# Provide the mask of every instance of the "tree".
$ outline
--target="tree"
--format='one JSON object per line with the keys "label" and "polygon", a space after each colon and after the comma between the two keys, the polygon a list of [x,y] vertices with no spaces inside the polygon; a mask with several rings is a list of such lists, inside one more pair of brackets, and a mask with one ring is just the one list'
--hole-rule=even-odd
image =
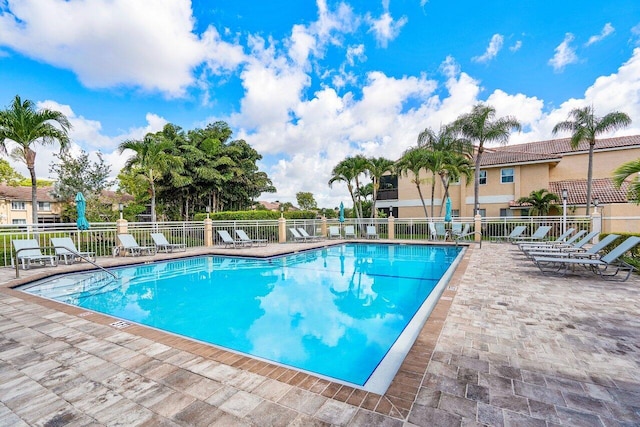
{"label": "tree", "polygon": [[312,193],[310,192],[297,192],[296,195],[296,199],[299,207],[303,210],[309,210],[317,208],[317,204]]}
{"label": "tree", "polygon": [[627,114],[616,111],[610,113],[603,117],[597,117],[592,106],[572,109],[569,115],[569,119],[565,121],[557,123],[554,127],[552,131],[554,135],[561,131],[566,131],[571,132],[570,144],[573,150],[577,149],[583,140],[589,144],[587,183],[586,206],[586,215],[590,215],[592,183],[593,163],[593,154],[597,136],[629,125],[631,120]]}
{"label": "tree", "polygon": [[619,189],[625,181],[630,177],[633,176],[633,177],[629,184],[628,195],[629,199],[640,205],[640,159],[637,159],[623,164],[614,171],[614,183]]}
{"label": "tree", "polygon": [[393,171],[394,167],[394,162],[388,159],[382,157],[374,158],[373,157],[368,159],[367,169],[368,173],[372,180],[372,203],[371,216],[372,218],[377,217],[377,211],[376,206],[377,198],[377,194],[380,187],[380,178],[386,173]]}
{"label": "tree", "polygon": [[528,196],[519,198],[516,203],[531,205],[530,212],[531,215],[546,216],[549,212],[552,206],[560,200],[556,194],[548,192],[547,189],[533,190]]}
{"label": "tree", "polygon": [[503,144],[507,143],[511,131],[515,130],[520,131],[521,127],[520,123],[513,117],[509,116],[495,119],[496,111],[494,107],[482,104],[476,104],[470,113],[460,116],[453,124],[454,129],[460,134],[471,141],[476,143],[476,155],[474,161],[475,170],[474,181],[474,215],[479,211],[479,180],[482,155],[484,151],[484,144],[490,142],[497,142]]}
{"label": "tree", "polygon": [[403,155],[396,164],[396,168],[399,174],[403,174],[407,177],[410,171],[413,175],[412,183],[415,184],[425,213],[425,218],[429,218],[425,201],[421,189],[420,185],[422,181],[420,177],[420,170],[425,167],[425,154],[426,150],[423,148],[416,147],[405,151]]}
{"label": "tree", "polygon": [[68,132],[71,126],[66,116],[61,112],[45,109],[36,110],[34,103],[28,99],[23,101],[17,94],[12,103],[6,110],[0,111],[0,149],[6,153],[6,140],[11,140],[18,145],[10,152],[13,158],[26,164],[31,178],[32,196],[32,220],[34,224],[38,222],[37,211],[37,179],[35,169],[36,152],[32,149],[34,144],[39,143],[43,145],[52,145],[57,141],[60,146],[60,151],[65,151],[70,142]]}
{"label": "tree", "polygon": [[88,153],[82,150],[78,156],[74,156],[67,152],[54,155],[60,162],[51,162],[49,171],[56,174],[57,178],[54,184],[53,197],[59,200],[69,202],[73,200],[78,192],[82,192],[86,199],[98,198],[102,191],[110,187],[114,182],[108,179],[111,172],[111,167],[105,163],[101,153],[97,153],[98,161],[94,162],[90,161]]}
{"label": "tree", "polygon": [[345,182],[353,202],[354,208],[358,219],[362,218],[362,207],[360,193],[360,182],[359,177],[366,173],[367,159],[362,156],[356,156],[352,157],[348,157],[335,166],[332,172],[332,176],[328,183],[330,188],[334,182],[339,181]]}
{"label": "tree", "polygon": [[26,178],[15,170],[9,163],[9,162],[3,159],[0,159],[0,183],[5,183],[11,186],[18,186],[21,182],[25,180]]}
{"label": "tree", "polygon": [[183,159],[174,155],[170,154],[173,144],[160,135],[149,133],[141,140],[128,140],[121,143],[118,148],[119,152],[122,153],[128,149],[133,151],[135,155],[127,160],[125,168],[140,167],[136,170],[139,177],[146,181],[150,192],[151,204],[151,221],[156,223],[156,183],[166,172],[177,177],[182,170],[183,166]]}

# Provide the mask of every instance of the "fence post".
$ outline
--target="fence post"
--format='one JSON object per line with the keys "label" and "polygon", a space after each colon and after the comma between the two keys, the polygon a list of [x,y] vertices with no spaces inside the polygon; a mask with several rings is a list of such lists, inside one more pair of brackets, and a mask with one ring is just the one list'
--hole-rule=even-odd
{"label": "fence post", "polygon": [[279,235],[279,243],[286,243],[287,236],[286,231],[286,219],[282,216],[278,219]]}
{"label": "fence post", "polygon": [[213,220],[207,217],[204,221],[204,242],[206,247],[210,247],[213,246],[213,229],[212,224]]}
{"label": "fence post", "polygon": [[125,219],[120,219],[116,220],[116,234],[128,234],[128,221]]}
{"label": "fence post", "polygon": [[475,231],[474,237],[474,241],[477,242],[481,242],[482,236],[481,231],[482,217],[479,213],[474,216],[474,233]]}
{"label": "fence post", "polygon": [[[591,230],[600,233],[602,232],[602,217],[600,213],[596,211],[594,211],[591,215]],[[599,235],[597,235],[593,240],[594,243],[597,243],[599,240]]]}
{"label": "fence post", "polygon": [[324,216],[322,216],[321,221],[321,228],[320,235],[324,237],[327,237],[327,218]]}
{"label": "fence post", "polygon": [[395,219],[391,213],[388,219],[388,239],[395,239]]}

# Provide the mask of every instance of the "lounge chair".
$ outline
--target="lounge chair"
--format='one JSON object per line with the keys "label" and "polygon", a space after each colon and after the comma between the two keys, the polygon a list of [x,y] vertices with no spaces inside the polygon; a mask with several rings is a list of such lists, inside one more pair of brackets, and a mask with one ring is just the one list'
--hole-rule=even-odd
{"label": "lounge chair", "polygon": [[341,238],[340,228],[337,226],[330,226],[329,229],[328,239],[335,238]]}
{"label": "lounge chair", "polygon": [[36,239],[18,239],[12,241],[16,254],[17,261],[22,264],[22,269],[29,269],[33,262],[43,266],[44,266],[48,260],[52,266],[57,266],[58,257],[54,255],[47,255],[43,254]]}
{"label": "lounge chair", "polygon": [[172,252],[175,250],[179,250],[186,251],[186,244],[180,243],[170,243],[162,233],[152,233],[151,236],[156,246],[156,252],[163,252],[167,253]]}
{"label": "lounge chair", "polygon": [[293,237],[294,241],[304,241],[302,242],[308,241],[308,239],[300,234],[298,230],[295,228],[289,228],[289,230],[291,233]]}
{"label": "lounge chair", "polygon": [[525,241],[530,242],[538,241],[542,241],[546,236],[552,227],[550,226],[539,226],[537,230],[530,236],[520,236],[512,239],[512,244],[517,244],[521,243]]}
{"label": "lounge chair", "polygon": [[155,255],[155,247],[147,246],[140,246],[135,239],[131,234],[119,234],[118,238],[122,247],[121,250],[123,256],[131,255],[132,256],[140,256],[145,252],[149,255]]}
{"label": "lounge chair", "polygon": [[241,242],[243,242],[246,244],[260,246],[267,246],[268,240],[266,239],[253,239],[248,236],[244,230],[235,230],[235,233]]}
{"label": "lounge chair", "polygon": [[244,242],[240,240],[236,240],[232,238],[230,234],[225,230],[216,230],[218,235],[222,240],[224,247],[227,248],[231,247],[236,248],[250,246],[252,245],[251,242]]}
{"label": "lounge chair", "polygon": [[454,240],[459,240],[464,237],[465,239],[473,234],[469,233],[470,227],[471,226],[467,223],[453,223],[452,226],[451,233]]}
{"label": "lounge chair", "polygon": [[64,260],[64,264],[72,264],[75,262],[84,258],[95,261],[95,252],[82,252],[77,249],[73,240],[69,237],[63,237],[61,238],[50,238],[51,245],[54,246],[55,252],[59,260]]}
{"label": "lounge chair", "polygon": [[306,240],[311,241],[318,240],[322,239],[322,236],[314,235],[310,235],[304,228],[300,227],[299,226],[298,230],[301,236],[303,236]]}
{"label": "lounge chair", "polygon": [[556,246],[570,245],[579,238],[583,236],[586,232],[586,230],[581,230],[576,233],[572,236],[568,237],[576,229],[571,228],[561,235],[555,240],[551,241],[531,242],[523,242],[519,243],[520,249],[526,252],[534,248],[546,248]]}
{"label": "lounge chair", "polygon": [[348,225],[344,227],[344,236],[345,238],[349,238],[350,237],[355,238],[356,236],[355,230],[353,225]]}
{"label": "lounge chair", "polygon": [[537,256],[544,256],[548,254],[552,254],[562,252],[576,252],[585,251],[584,246],[600,233],[597,231],[593,231],[576,243],[574,244],[567,241],[563,244],[544,246],[538,246],[523,252],[530,258]]}
{"label": "lounge chair", "polygon": [[[577,266],[584,267],[606,280],[625,281],[629,278],[635,267],[619,259],[623,255],[640,243],[640,237],[636,236],[630,236],[607,254],[598,259],[588,258],[564,257],[537,257],[533,259],[535,263],[544,275],[556,274],[563,276],[571,269]],[[627,272],[626,276],[622,277],[616,277],[621,272]]]}
{"label": "lounge chair", "polygon": [[377,235],[376,227],[371,225],[366,227],[366,237],[369,239],[378,239],[379,237],[378,233]]}
{"label": "lounge chair", "polygon": [[581,249],[573,251],[569,250],[556,252],[547,251],[543,252],[531,252],[530,256],[534,261],[538,258],[551,257],[562,257],[585,258],[589,258],[596,259],[600,257],[600,251],[613,242],[620,236],[616,234],[610,234],[597,243],[586,249]]}
{"label": "lounge chair", "polygon": [[490,240],[496,242],[501,241],[505,241],[510,242],[519,237],[523,234],[526,229],[526,226],[522,225],[521,226],[517,226],[513,229],[509,235],[503,236],[489,236]]}
{"label": "lounge chair", "polygon": [[446,240],[448,236],[448,232],[447,232],[443,223],[435,223],[431,222],[429,223],[429,227],[430,235],[432,240]]}

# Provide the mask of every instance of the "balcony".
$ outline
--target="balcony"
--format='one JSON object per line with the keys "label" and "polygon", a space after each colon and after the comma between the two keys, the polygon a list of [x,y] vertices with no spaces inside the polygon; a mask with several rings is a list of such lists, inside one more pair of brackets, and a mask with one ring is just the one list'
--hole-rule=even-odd
{"label": "balcony", "polygon": [[377,200],[397,200],[398,198],[398,190],[397,188],[394,188],[390,189],[380,189],[377,193]]}

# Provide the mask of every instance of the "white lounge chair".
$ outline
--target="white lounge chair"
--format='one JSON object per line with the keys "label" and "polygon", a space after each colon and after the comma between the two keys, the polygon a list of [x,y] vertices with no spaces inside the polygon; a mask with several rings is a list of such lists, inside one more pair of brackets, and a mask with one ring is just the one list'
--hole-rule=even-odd
{"label": "white lounge chair", "polygon": [[135,239],[131,234],[119,234],[118,238],[122,247],[121,251],[123,256],[131,255],[132,256],[140,256],[145,252],[149,255],[155,255],[155,247],[147,246],[140,246]]}
{"label": "white lounge chair", "polygon": [[[640,243],[640,237],[636,236],[630,236],[607,254],[598,259],[588,258],[564,257],[537,257],[533,259],[544,275],[555,274],[563,276],[573,267],[580,266],[584,267],[606,280],[625,281],[629,278],[635,267],[619,259],[623,255]],[[627,272],[626,276],[622,277],[616,276],[621,272]]]}
{"label": "white lounge chair", "polygon": [[217,234],[219,235],[222,240],[223,244],[225,248],[231,247],[236,248],[240,247],[251,246],[251,243],[233,239],[229,233],[225,230],[217,230]]}
{"label": "white lounge chair", "polygon": [[355,231],[353,225],[348,225],[344,227],[344,237],[347,238],[351,237],[354,238],[356,237]]}
{"label": "white lounge chair", "polygon": [[176,250],[186,251],[186,244],[180,243],[170,243],[162,233],[152,233],[151,236],[156,246],[156,252],[163,252],[167,253],[172,252]]}
{"label": "white lounge chair", "polygon": [[34,263],[44,266],[48,260],[52,266],[57,266],[57,256],[53,255],[47,255],[43,254],[36,239],[18,239],[12,241],[16,254],[17,261],[22,264],[22,269],[29,269],[33,262]]}
{"label": "white lounge chair", "polygon": [[62,237],[60,238],[50,238],[51,245],[54,246],[55,252],[59,260],[64,260],[64,264],[72,264],[75,262],[84,258],[95,261],[95,252],[82,252],[77,249],[73,240],[69,237]]}
{"label": "white lounge chair", "polygon": [[298,230],[301,236],[302,236],[308,240],[309,241],[319,240],[322,239],[322,236],[313,235],[313,236],[308,233],[305,228],[299,227]]}
{"label": "white lounge chair", "polygon": [[329,229],[329,233],[328,235],[329,239],[334,238],[341,238],[340,228],[337,226],[330,226]]}
{"label": "white lounge chair", "polygon": [[429,227],[430,235],[432,240],[446,240],[448,236],[448,232],[447,232],[443,223],[435,223],[431,222],[429,223]]}
{"label": "white lounge chair", "polygon": [[376,227],[371,225],[366,227],[366,237],[369,239],[378,239],[379,237],[378,233],[377,235]]}
{"label": "white lounge chair", "polygon": [[289,228],[289,230],[291,233],[294,239],[294,241],[308,241],[308,239],[300,234],[298,230],[295,228]]}
{"label": "white lounge chair", "polygon": [[240,241],[250,245],[265,246],[267,246],[268,240],[266,239],[253,239],[248,236],[244,230],[235,230],[235,232]]}

